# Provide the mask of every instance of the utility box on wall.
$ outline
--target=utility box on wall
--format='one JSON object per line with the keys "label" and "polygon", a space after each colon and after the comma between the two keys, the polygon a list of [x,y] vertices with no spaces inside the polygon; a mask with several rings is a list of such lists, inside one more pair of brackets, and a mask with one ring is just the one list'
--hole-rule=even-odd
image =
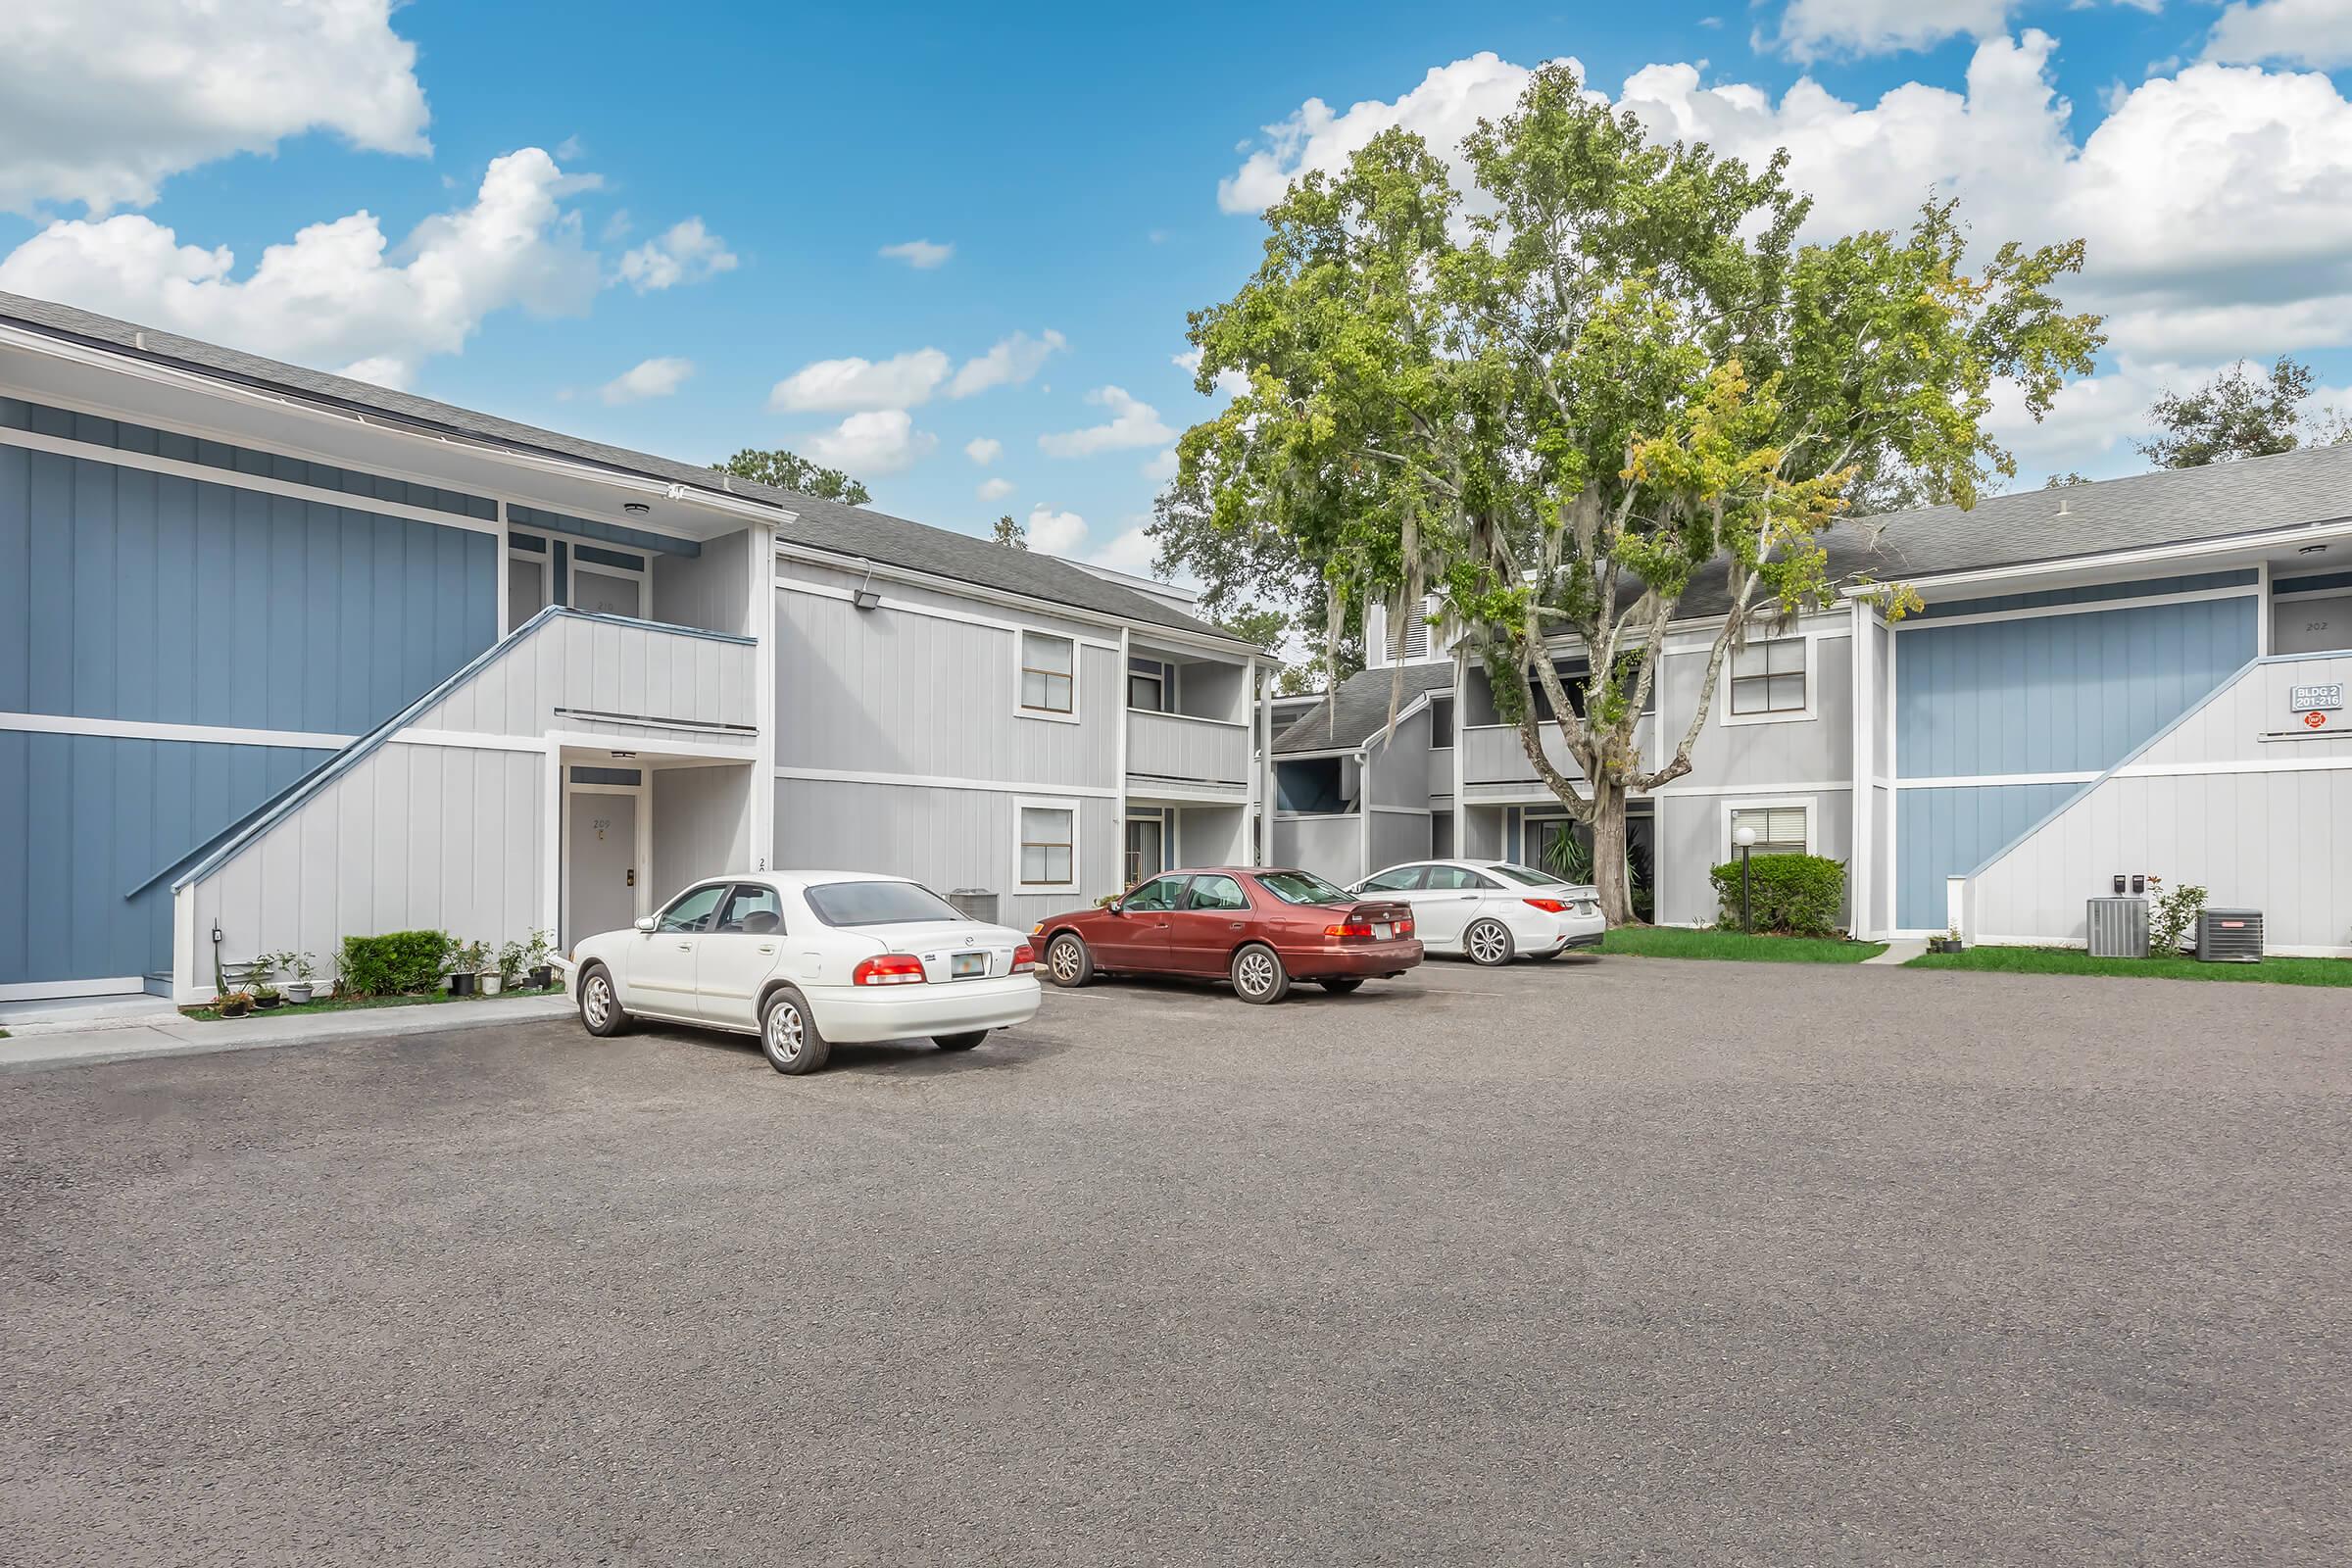
{"label": "utility box on wall", "polygon": [[2086,933],[2089,956],[2096,957],[2146,957],[2149,947],[2148,904],[2143,898],[2128,897],[2095,897],[2086,901]]}

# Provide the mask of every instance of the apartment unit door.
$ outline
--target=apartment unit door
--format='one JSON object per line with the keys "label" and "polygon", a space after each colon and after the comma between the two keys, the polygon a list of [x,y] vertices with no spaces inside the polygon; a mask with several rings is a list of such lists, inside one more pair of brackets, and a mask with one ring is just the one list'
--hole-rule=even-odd
{"label": "apartment unit door", "polygon": [[637,813],[640,803],[634,794],[574,790],[569,794],[568,834],[565,862],[565,946],[587,936],[630,927],[637,915]]}

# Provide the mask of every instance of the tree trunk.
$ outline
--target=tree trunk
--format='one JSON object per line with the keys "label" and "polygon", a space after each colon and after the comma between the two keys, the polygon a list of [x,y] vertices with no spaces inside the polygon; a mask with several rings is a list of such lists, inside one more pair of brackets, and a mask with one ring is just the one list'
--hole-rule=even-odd
{"label": "tree trunk", "polygon": [[1591,782],[1593,879],[1601,911],[1611,929],[1636,922],[1632,904],[1627,853],[1627,791],[1624,783],[1603,777]]}

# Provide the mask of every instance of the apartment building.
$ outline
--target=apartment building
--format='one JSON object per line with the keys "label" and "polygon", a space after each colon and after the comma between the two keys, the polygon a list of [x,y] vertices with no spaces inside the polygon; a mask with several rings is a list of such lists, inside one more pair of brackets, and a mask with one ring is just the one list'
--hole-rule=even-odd
{"label": "apartment building", "polygon": [[217,962],[283,949],[328,956],[344,936],[423,927],[495,943],[550,928],[563,940],[627,923],[683,882],[728,867],[841,866],[895,872],[986,896],[1010,923],[1103,895],[1179,859],[1247,859],[1264,771],[1259,651],[1191,614],[1185,598],[970,537],[301,368],[41,301],[0,294],[0,999],[153,990],[187,1003],[213,995]]}
{"label": "apartment building", "polygon": [[[2275,953],[2352,954],[2352,446],[1986,499],[1972,511],[1929,509],[1838,528],[1826,540],[1836,574],[1911,583],[1927,606],[1891,625],[1860,594],[1751,639],[1725,669],[1685,777],[1634,802],[1628,841],[1637,880],[1661,923],[1705,923],[1716,915],[1708,869],[1730,858],[1735,828],[1753,827],[1759,853],[1802,850],[1847,863],[1851,928],[1871,936],[1943,933],[1993,942],[2081,942],[2084,900],[2135,875],[2205,886],[2214,904],[2264,908]],[[1365,670],[1280,729],[1272,744],[1273,856],[1348,880],[1400,859],[1454,851],[1543,862],[1571,824],[1499,715],[1484,670],[1413,625],[1401,661]],[[1693,708],[1720,614],[1702,581],[1666,636],[1658,697],[1637,730],[1645,756],[1662,762]],[[1554,657],[1572,685],[1586,673],[1581,648],[1564,639]],[[1376,623],[1367,642],[1385,652],[1388,628]],[[1576,774],[1553,739],[1552,761]]]}

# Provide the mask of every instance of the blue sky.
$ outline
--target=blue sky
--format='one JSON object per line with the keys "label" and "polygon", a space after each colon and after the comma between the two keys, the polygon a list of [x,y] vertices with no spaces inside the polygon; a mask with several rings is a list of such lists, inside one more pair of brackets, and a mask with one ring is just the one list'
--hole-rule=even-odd
{"label": "blue sky", "polygon": [[[1832,228],[1894,220],[1939,182],[1990,237],[2089,234],[2093,273],[2080,292],[2117,318],[2117,347],[2044,429],[2016,428],[2027,484],[2055,469],[2134,472],[2129,442],[2149,395],[2238,357],[2300,353],[2336,388],[2351,382],[2352,2],[2270,0],[2224,9],[2196,0],[1772,0],[1756,6],[1026,8],[672,6],[271,4],[227,0],[200,24],[167,0],[105,0],[34,39],[0,34],[0,283],[623,444],[707,462],[747,444],[842,453],[889,511],[974,532],[1010,511],[1057,547],[1133,566],[1166,437],[1208,408],[1177,365],[1187,311],[1230,295],[1256,259],[1255,200],[1304,164],[1332,159],[1394,116],[1441,140],[1506,105],[1519,71],[1564,55],[1651,122],[1757,154],[1787,139]],[[166,33],[253,79],[143,78],[106,45],[127,27]],[[257,279],[265,249],[340,220],[335,231]],[[979,390],[966,365],[1006,341],[1013,372]],[[914,240],[953,248],[929,267],[880,253]]]}

